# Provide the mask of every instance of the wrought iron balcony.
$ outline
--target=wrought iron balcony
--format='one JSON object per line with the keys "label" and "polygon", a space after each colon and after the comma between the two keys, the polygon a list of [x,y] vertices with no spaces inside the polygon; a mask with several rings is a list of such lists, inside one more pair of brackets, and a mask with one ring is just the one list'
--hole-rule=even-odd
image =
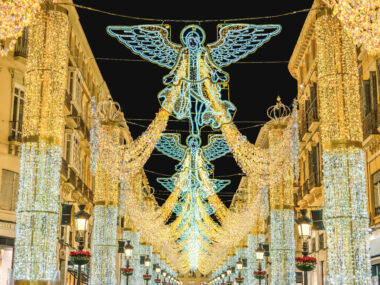
{"label": "wrought iron balcony", "polygon": [[61,170],[61,174],[66,178],[68,178],[69,171],[68,169],[68,165],[67,161],[63,158],[62,157]]}
{"label": "wrought iron balcony", "polygon": [[373,134],[377,134],[379,133],[377,130],[377,111],[372,111],[368,113],[363,120],[363,139],[365,140],[369,135]]}
{"label": "wrought iron balcony", "polygon": [[8,141],[13,142],[21,142],[22,136],[22,121],[10,121],[10,134],[8,137]]}

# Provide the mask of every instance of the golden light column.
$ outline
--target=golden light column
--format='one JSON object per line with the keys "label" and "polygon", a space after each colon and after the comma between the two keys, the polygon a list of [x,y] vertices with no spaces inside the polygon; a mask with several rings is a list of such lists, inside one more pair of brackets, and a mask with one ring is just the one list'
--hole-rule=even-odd
{"label": "golden light column", "polygon": [[[270,170],[269,176],[270,180],[269,192],[270,200],[270,211],[271,227],[270,232],[271,238],[270,245],[271,267],[271,284],[282,285],[295,284],[295,250],[294,227],[294,215],[293,186],[294,174],[292,168],[284,169],[279,173],[274,165]],[[271,156],[276,157],[278,144],[283,138],[284,129],[286,128],[290,112],[289,108],[282,104],[279,97],[277,104],[268,110],[268,115],[272,120],[267,123],[269,128],[268,139]],[[282,176],[280,182],[276,178],[277,174]]]}
{"label": "golden light column", "polygon": [[14,271],[15,284],[48,284],[55,279],[57,258],[57,239],[59,223],[59,185],[62,149],[62,141],[64,133],[64,114],[63,110],[65,89],[67,80],[68,48],[68,20],[67,11],[46,1],[30,27],[29,32],[28,56],[25,79],[26,86],[23,131],[23,138],[20,167],[20,184],[18,192]]}
{"label": "golden light column", "polygon": [[[91,269],[90,280],[90,285],[97,285],[106,284],[113,285],[117,284],[116,275],[117,239],[118,196],[119,194],[119,182],[111,175],[106,167],[101,160],[97,160],[95,178],[94,207],[94,223],[92,247]],[[97,113],[103,128],[114,142],[120,142],[120,124],[122,120],[122,114],[120,111],[120,106],[116,103],[112,101],[104,101],[98,103],[97,109]]]}
{"label": "golden light column", "polygon": [[325,199],[325,214],[324,219],[326,224],[328,249],[329,284],[370,284],[370,265],[368,232],[369,226],[367,207],[365,168],[365,160],[362,148],[362,140],[361,109],[359,87],[359,78],[357,62],[356,48],[352,39],[342,27],[338,19],[332,16],[330,10],[324,10],[318,16],[316,24],[318,69],[318,90],[320,101],[321,130],[323,146],[323,154],[322,152]]}

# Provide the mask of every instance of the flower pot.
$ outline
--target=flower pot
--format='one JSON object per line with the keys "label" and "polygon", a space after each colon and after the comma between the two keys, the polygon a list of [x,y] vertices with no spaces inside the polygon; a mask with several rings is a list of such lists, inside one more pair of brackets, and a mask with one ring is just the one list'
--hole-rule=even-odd
{"label": "flower pot", "polygon": [[84,265],[88,263],[89,263],[90,259],[90,258],[85,256],[81,256],[77,255],[79,256],[71,256],[70,259],[71,263],[75,264],[76,265]]}
{"label": "flower pot", "polygon": [[316,259],[317,258],[305,256],[307,257],[296,257],[296,268],[300,270],[301,271],[312,271],[315,269],[316,265]]}
{"label": "flower pot", "polygon": [[133,274],[133,268],[121,268],[121,273],[125,276],[129,276]]}
{"label": "flower pot", "polygon": [[153,275],[146,274],[144,276],[143,274],[143,279],[148,281],[151,280],[152,276]]}
{"label": "flower pot", "polygon": [[236,276],[235,281],[240,284],[243,283],[244,283],[244,277],[237,277]]}

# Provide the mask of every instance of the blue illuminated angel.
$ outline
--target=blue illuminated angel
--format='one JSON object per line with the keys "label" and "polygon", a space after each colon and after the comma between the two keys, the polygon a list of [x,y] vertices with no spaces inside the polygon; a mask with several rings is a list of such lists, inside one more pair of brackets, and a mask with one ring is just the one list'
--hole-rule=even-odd
{"label": "blue illuminated angel", "polygon": [[220,27],[219,32],[219,40],[204,47],[205,33],[202,28],[196,25],[186,26],[181,32],[180,38],[182,46],[171,42],[169,38],[169,26],[157,25],[121,26],[109,26],[106,31],[117,39],[127,47],[143,58],[164,67],[171,69],[170,73],[163,78],[163,82],[167,87],[158,94],[162,107],[173,114],[178,119],[189,119],[192,137],[199,137],[201,127],[208,125],[215,129],[220,128],[221,124],[230,122],[236,110],[235,106],[227,100],[223,100],[221,94],[222,87],[227,85],[229,81],[229,74],[220,69],[241,59],[254,52],[272,37],[280,32],[281,27],[277,25],[227,24]]}
{"label": "blue illuminated angel", "polygon": [[205,146],[201,147],[201,142],[200,138],[189,135],[186,141],[186,145],[182,145],[179,134],[163,134],[158,142],[156,146],[157,150],[176,160],[180,161],[176,168],[177,172],[171,178],[158,178],[157,181],[173,194],[177,191],[177,196],[172,212],[178,217],[170,225],[175,231],[177,241],[181,247],[181,251],[187,253],[191,270],[196,270],[201,252],[206,252],[204,245],[208,244],[212,242],[215,231],[218,226],[210,216],[214,214],[217,216],[220,211],[221,201],[215,205],[215,194],[221,190],[231,182],[229,180],[213,179],[209,177],[213,169],[212,161],[225,155],[231,151],[222,135],[213,135],[209,137],[209,143]]}

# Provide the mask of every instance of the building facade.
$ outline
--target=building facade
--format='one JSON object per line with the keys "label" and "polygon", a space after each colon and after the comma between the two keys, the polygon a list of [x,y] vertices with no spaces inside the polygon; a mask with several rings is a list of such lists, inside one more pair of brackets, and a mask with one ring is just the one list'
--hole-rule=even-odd
{"label": "building facade", "polygon": [[[320,122],[320,98],[318,93],[317,76],[317,51],[315,27],[318,9],[323,3],[319,0],[315,0],[311,10],[305,22],[289,63],[289,70],[291,74],[297,81],[298,90],[297,97],[299,105],[300,153],[300,175],[299,184],[295,194],[296,205],[297,209],[307,209],[314,220],[314,228],[309,244],[310,255],[317,258],[317,269],[309,274],[309,284],[327,284],[327,277],[328,273],[326,235],[323,224],[324,193],[322,169],[322,152]],[[380,61],[379,57],[369,56],[361,46],[357,48],[361,95],[362,99],[361,109],[363,132],[363,145],[366,155],[367,189],[371,231],[370,238],[370,247],[373,284],[379,284],[380,242],[380,237],[378,228],[380,220],[380,203],[378,199],[380,192],[379,122],[380,118],[378,114],[379,95]]]}
{"label": "building facade", "polygon": [[[78,211],[78,205],[85,204],[87,212],[91,213],[93,208],[94,178],[90,171],[90,131],[91,98],[94,97],[97,102],[110,99],[110,94],[97,65],[80,23],[78,14],[73,6],[68,5],[63,7],[67,10],[70,25],[69,30],[69,60],[67,66],[68,78],[66,88],[64,107],[66,124],[64,137],[60,185],[61,199],[61,211],[59,237],[57,252],[58,259],[57,263],[60,273],[61,284],[75,284],[76,274],[76,268],[69,261],[69,252],[76,249],[78,243],[73,216],[74,212]],[[20,160],[20,152],[22,133],[25,84],[25,75],[28,45],[28,30],[26,29],[18,40],[15,49],[6,56],[0,57],[0,98],[2,105],[0,116],[0,198],[0,285],[6,285],[10,279],[13,266],[16,217],[15,213],[18,191]],[[91,238],[93,223],[91,217],[85,241],[85,249],[91,247]],[[132,138],[125,124],[125,129],[122,133],[121,141],[124,143]],[[89,269],[86,265],[82,275],[83,284],[87,284]]]}

